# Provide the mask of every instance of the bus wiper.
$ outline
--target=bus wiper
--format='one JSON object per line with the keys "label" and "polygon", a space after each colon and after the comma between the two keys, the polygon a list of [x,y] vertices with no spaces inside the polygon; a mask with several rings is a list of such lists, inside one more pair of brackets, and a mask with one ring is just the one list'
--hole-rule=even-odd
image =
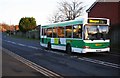
{"label": "bus wiper", "polygon": [[102,35],[103,40],[106,40],[106,34],[105,33],[101,33]]}
{"label": "bus wiper", "polygon": [[91,39],[92,42],[94,39]]}
{"label": "bus wiper", "polygon": [[90,40],[92,41],[95,40],[95,34],[91,34]]}

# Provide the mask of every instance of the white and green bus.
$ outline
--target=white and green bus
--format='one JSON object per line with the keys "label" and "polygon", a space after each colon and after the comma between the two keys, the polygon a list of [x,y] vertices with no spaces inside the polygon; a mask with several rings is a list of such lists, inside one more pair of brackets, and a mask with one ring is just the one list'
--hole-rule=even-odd
{"label": "white and green bus", "polygon": [[51,24],[47,25],[41,26],[40,43],[40,45],[48,48],[49,49],[55,49],[64,50],[69,53],[74,52],[80,53],[97,52],[106,52],[110,51],[109,45],[110,47],[110,41],[108,36],[109,28],[109,19],[103,18],[80,18],[80,19],[68,21],[56,23]]}

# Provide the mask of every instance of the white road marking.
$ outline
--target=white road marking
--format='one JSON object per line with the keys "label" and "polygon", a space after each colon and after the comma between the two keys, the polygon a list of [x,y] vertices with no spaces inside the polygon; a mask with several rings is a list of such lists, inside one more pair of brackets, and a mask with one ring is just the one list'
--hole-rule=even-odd
{"label": "white road marking", "polygon": [[4,41],[9,43],[16,44],[16,43],[11,41],[5,40]]}
{"label": "white road marking", "polygon": [[90,62],[103,65],[116,68],[120,69],[120,65],[108,62],[106,62],[98,60],[88,58],[84,57],[80,58],[78,58],[78,59]]}
{"label": "white road marking", "polygon": [[48,52],[60,55],[64,56],[65,54],[64,53],[60,53],[58,52],[46,50]]}
{"label": "white road marking", "polygon": [[15,42],[11,42],[13,44],[17,44]]}
{"label": "white road marking", "polygon": [[35,49],[39,49],[39,48],[32,46],[27,46],[27,47]]}
{"label": "white road marking", "polygon": [[26,46],[26,45],[19,43],[17,44],[21,46]]}
{"label": "white road marking", "polygon": [[30,48],[37,49],[41,49],[33,46],[29,46],[19,43],[11,42],[13,41],[3,40],[10,43],[15,44],[22,46],[26,46]]}
{"label": "white road marking", "polygon": [[61,53],[53,51],[40,48],[37,49],[42,50],[43,50],[47,52],[49,52],[55,54],[61,55],[64,56],[66,54],[62,53]]}
{"label": "white road marking", "polygon": [[44,50],[42,48],[38,48],[40,50]]}
{"label": "white road marking", "polygon": [[79,56],[69,56],[72,58],[77,58]]}
{"label": "white road marking", "polygon": [[10,41],[6,41],[10,43],[12,42]]}

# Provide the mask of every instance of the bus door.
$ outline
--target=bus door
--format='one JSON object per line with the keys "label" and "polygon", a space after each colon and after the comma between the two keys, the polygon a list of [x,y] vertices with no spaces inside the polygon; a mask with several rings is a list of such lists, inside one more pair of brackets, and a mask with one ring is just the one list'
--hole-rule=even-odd
{"label": "bus door", "polygon": [[45,43],[45,40],[47,36],[46,31],[48,30],[44,28],[42,30],[42,34],[41,39],[42,43]]}

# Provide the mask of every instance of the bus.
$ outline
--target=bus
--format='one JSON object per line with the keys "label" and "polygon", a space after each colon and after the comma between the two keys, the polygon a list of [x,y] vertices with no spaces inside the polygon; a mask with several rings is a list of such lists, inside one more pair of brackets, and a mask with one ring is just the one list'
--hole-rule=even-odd
{"label": "bus", "polygon": [[71,54],[71,52],[83,53],[96,52],[109,52],[110,50],[110,42],[109,37],[108,35],[110,22],[109,19],[105,18],[81,18],[79,19],[78,19],[62,22],[55,23],[41,26],[40,41],[40,45],[44,47],[47,47],[49,49],[53,49],[64,50],[68,53]]}

